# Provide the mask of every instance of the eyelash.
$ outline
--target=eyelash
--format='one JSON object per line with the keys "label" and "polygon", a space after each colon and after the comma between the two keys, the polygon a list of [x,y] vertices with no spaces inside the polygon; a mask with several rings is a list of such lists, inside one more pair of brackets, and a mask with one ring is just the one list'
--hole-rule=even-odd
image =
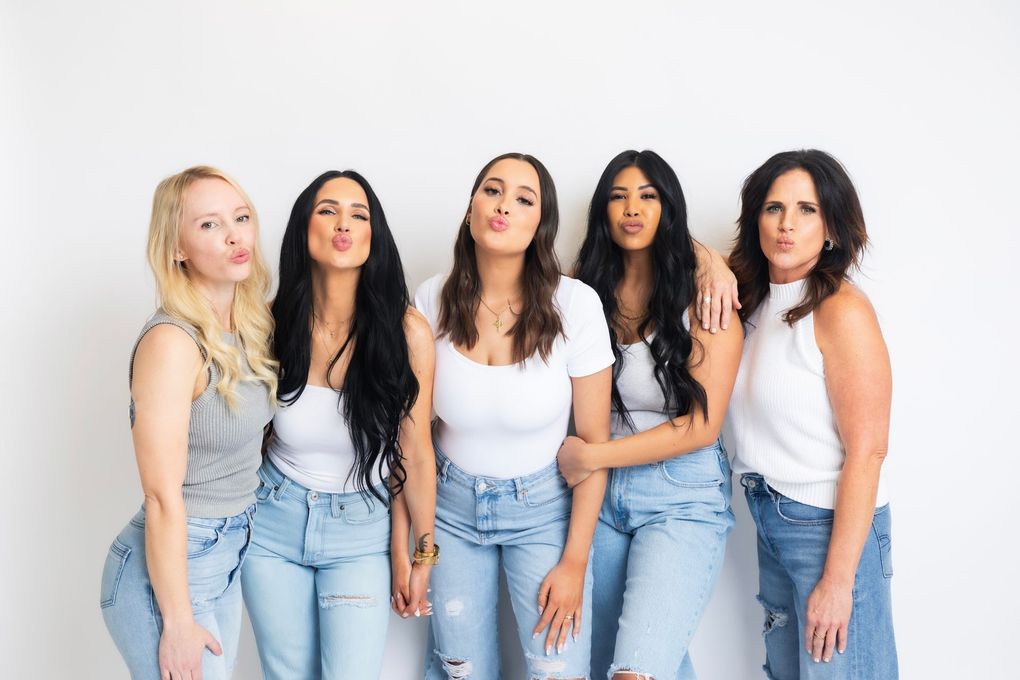
{"label": "eyelash", "polygon": [[[501,194],[501,191],[495,187],[490,186],[483,188],[483,193],[489,196],[496,196]],[[516,198],[518,203],[529,207],[534,206],[534,201],[523,196]]]}
{"label": "eyelash", "polygon": [[[649,192],[647,192],[640,195],[640,198],[644,200],[658,200],[657,194]],[[626,196],[622,194],[611,194],[609,200],[612,201],[621,200],[625,200]]]}

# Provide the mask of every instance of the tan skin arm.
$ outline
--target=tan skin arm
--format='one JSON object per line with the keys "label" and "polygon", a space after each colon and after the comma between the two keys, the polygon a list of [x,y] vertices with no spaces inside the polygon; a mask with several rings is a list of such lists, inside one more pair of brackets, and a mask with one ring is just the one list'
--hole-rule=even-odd
{"label": "tan skin arm", "polygon": [[824,302],[814,313],[815,338],[823,357],[827,390],[846,457],[837,488],[833,527],[823,575],[808,598],[806,607],[805,644],[813,659],[829,661],[835,648],[842,654],[848,644],[847,631],[852,608],[855,573],[873,520],[881,467],[887,453],[892,389],[891,367],[888,354],[875,313],[866,296],[850,283],[844,282],[840,290]]}
{"label": "tan skin arm", "polygon": [[189,594],[186,549],[186,514],[182,492],[187,466],[187,450],[191,403],[205,388],[209,376],[202,370],[203,358],[195,343],[182,329],[163,323],[149,331],[139,344],[133,363],[132,397],[136,406],[132,435],[145,503],[145,551],[150,581],[165,624],[159,645],[159,664],[163,678],[192,677],[200,680],[202,652],[207,647],[217,656],[222,653],[219,643],[209,632],[194,621]]}
{"label": "tan skin arm", "polygon": [[[548,627],[545,646],[548,654],[554,645],[561,651],[572,628],[575,641],[581,629],[584,581],[591,545],[606,486],[608,472],[600,471],[589,475],[585,481],[574,488],[567,540],[560,562],[549,572],[539,589],[538,603],[542,615],[532,634],[536,636]],[[591,442],[606,442],[609,437],[610,424],[609,420],[612,377],[612,368],[608,367],[592,375],[572,379],[574,423],[578,435]],[[573,616],[573,621],[563,618],[568,615]]]}
{"label": "tan skin arm", "polygon": [[701,343],[703,359],[690,367],[691,374],[705,389],[708,399],[708,420],[704,418],[700,409],[647,430],[629,436],[599,444],[590,442],[578,437],[569,437],[559,451],[558,460],[561,472],[571,486],[581,483],[594,472],[611,468],[647,464],[674,457],[711,445],[719,436],[741,359],[743,338],[742,328],[738,324],[730,332],[713,334],[696,325],[691,330],[692,338]]}
{"label": "tan skin arm", "polygon": [[729,268],[727,259],[716,250],[695,240],[697,298],[693,310],[703,329],[714,334],[718,329],[727,330],[732,319],[732,310],[741,308],[738,296],[737,280]]}
{"label": "tan skin arm", "polygon": [[422,314],[410,307],[405,317],[405,330],[409,351],[411,367],[419,384],[419,392],[410,414],[401,423],[399,438],[406,478],[402,493],[397,496],[391,510],[391,561],[393,569],[393,609],[402,616],[429,614],[431,606],[427,599],[427,591],[432,565],[411,563],[408,553],[408,531],[413,527],[413,541],[417,549],[428,552],[433,548],[436,495],[436,468],[431,433],[432,391],[435,366],[434,340],[428,322]]}

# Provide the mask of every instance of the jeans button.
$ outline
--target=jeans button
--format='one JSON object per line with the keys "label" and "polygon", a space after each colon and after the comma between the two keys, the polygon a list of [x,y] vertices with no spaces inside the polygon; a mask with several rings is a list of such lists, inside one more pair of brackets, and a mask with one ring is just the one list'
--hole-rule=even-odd
{"label": "jeans button", "polygon": [[317,492],[312,491],[309,495],[310,500],[314,501],[318,500],[318,496]]}
{"label": "jeans button", "polygon": [[477,491],[482,492],[486,490],[487,486],[485,482],[480,481],[477,485]]}
{"label": "jeans button", "polygon": [[750,480],[748,480],[748,487],[753,489],[754,488],[756,487],[756,481],[752,479]]}

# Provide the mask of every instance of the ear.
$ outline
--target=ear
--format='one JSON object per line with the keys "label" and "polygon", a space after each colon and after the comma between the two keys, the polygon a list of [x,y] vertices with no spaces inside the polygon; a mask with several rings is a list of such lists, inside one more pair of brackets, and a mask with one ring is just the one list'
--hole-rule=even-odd
{"label": "ear", "polygon": [[173,260],[176,262],[181,263],[189,259],[185,255],[180,249],[176,249],[173,255]]}

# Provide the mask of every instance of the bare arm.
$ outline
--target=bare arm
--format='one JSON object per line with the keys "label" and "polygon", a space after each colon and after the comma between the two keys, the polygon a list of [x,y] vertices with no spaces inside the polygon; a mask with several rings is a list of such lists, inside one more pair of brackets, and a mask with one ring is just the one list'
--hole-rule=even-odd
{"label": "bare arm", "polygon": [[629,436],[599,444],[585,441],[581,438],[568,438],[558,455],[561,471],[569,484],[578,484],[594,471],[650,463],[674,457],[711,445],[719,436],[737,373],[742,352],[743,330],[739,325],[728,333],[714,334],[695,325],[691,331],[692,337],[702,345],[700,362],[696,355],[690,369],[692,375],[705,389],[708,401],[708,420],[704,418],[700,408],[650,429]]}
{"label": "bare arm", "polygon": [[873,309],[865,296],[848,282],[824,303],[814,314],[816,340],[823,355],[826,385],[846,457],[837,488],[833,527],[823,575],[808,599],[805,638],[808,650],[816,661],[820,658],[830,660],[834,646],[841,652],[846,648],[855,574],[873,518],[881,467],[887,453],[892,384],[889,356]]}
{"label": "bare arm", "polygon": [[732,317],[732,310],[741,308],[738,296],[737,280],[729,268],[727,259],[714,249],[695,240],[694,245],[697,264],[696,278],[697,284],[697,303],[694,308],[697,318],[701,323],[703,329],[715,333],[717,329],[727,330]]}
{"label": "bare arm", "polygon": [[[419,383],[419,393],[410,413],[401,424],[399,438],[407,477],[402,495],[413,530],[413,541],[416,548],[424,552],[431,551],[434,541],[434,529],[436,494],[436,468],[431,433],[432,389],[435,365],[434,342],[428,322],[417,310],[409,309],[405,318],[405,327],[409,349],[411,367]],[[411,568],[406,605],[403,611],[404,615],[428,612],[426,593],[432,566],[414,563]],[[407,555],[407,525],[401,526],[399,520],[394,520],[394,528],[402,529],[402,536],[392,538],[391,543],[401,540],[404,545],[403,555]]]}
{"label": "bare arm", "polygon": [[[536,635],[549,626],[546,642],[547,651],[555,644],[560,650],[565,643],[568,632],[572,629],[575,640],[581,629],[582,603],[584,580],[592,540],[606,486],[607,472],[599,470],[574,488],[567,540],[561,560],[545,579],[539,592],[539,604],[544,613],[534,631]],[[610,400],[612,380],[611,366],[591,375],[572,379],[574,420],[577,433],[586,441],[597,443],[607,441],[609,437]],[[573,619],[563,619],[571,615]]]}
{"label": "bare arm", "polygon": [[202,374],[203,359],[195,343],[184,331],[171,325],[159,325],[148,332],[140,343],[134,359],[132,389],[136,415],[132,433],[146,509],[145,532],[146,558],[150,579],[164,622],[159,649],[159,664],[164,677],[201,672],[201,654],[206,645],[216,654],[222,653],[218,642],[194,621],[189,594],[186,549],[186,516],[182,488],[187,468],[187,452],[191,402],[207,380]]}

